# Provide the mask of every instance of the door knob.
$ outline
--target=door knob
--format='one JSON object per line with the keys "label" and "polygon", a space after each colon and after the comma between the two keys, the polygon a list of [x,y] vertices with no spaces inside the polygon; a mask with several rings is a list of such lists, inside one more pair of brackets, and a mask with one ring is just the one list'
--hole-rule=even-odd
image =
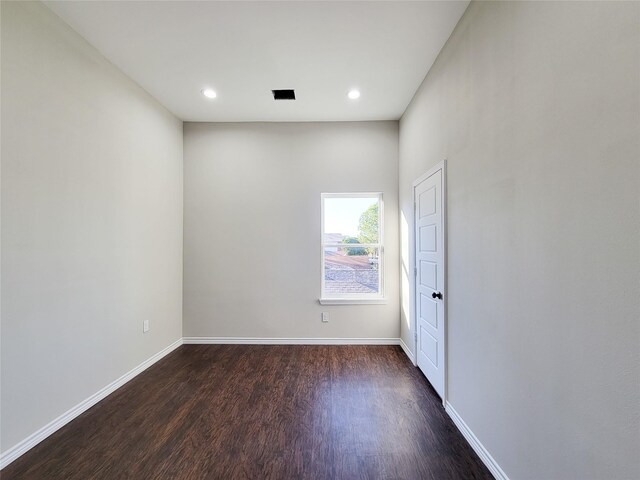
{"label": "door knob", "polygon": [[442,299],[443,297],[441,292],[433,292],[432,294],[432,298],[436,299],[434,298]]}

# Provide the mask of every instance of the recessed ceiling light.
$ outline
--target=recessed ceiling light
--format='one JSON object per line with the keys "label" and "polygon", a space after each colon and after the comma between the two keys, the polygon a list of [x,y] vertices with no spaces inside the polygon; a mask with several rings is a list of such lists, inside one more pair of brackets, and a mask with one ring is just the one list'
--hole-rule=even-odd
{"label": "recessed ceiling light", "polygon": [[348,92],[348,98],[354,100],[359,98],[360,96],[360,91],[356,89],[353,89]]}
{"label": "recessed ceiling light", "polygon": [[217,97],[217,95],[215,91],[213,89],[209,88],[206,88],[202,90],[202,94],[206,97],[210,99],[213,99]]}

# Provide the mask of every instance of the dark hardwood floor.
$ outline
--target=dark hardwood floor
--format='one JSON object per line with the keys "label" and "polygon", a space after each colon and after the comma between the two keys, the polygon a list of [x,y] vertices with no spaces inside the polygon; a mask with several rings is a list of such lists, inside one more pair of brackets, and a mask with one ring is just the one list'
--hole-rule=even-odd
{"label": "dark hardwood floor", "polygon": [[5,468],[0,474],[1,480],[24,479],[360,479],[493,479],[444,411],[440,400],[420,372],[412,366],[399,347],[373,346],[302,346],[184,345],[172,353]]}

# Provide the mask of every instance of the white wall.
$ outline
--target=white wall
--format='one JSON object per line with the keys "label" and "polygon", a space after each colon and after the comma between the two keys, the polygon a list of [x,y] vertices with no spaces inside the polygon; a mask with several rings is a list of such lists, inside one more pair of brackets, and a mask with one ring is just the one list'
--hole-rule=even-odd
{"label": "white wall", "polygon": [[[640,3],[472,2],[400,122],[400,207],[405,218],[412,219],[412,181],[445,157],[448,161],[448,216],[449,401],[511,479],[640,479],[640,127]],[[408,344],[411,336],[407,313],[412,304],[406,279],[403,291],[402,336]],[[403,260],[410,267],[409,246],[410,231],[405,227],[402,240]]]}
{"label": "white wall", "polygon": [[[184,123],[185,182],[184,321],[184,336],[322,338],[397,338],[399,334],[398,239],[397,175],[398,171],[398,122],[367,122],[363,123],[250,123],[240,124]],[[387,305],[322,306],[317,303],[320,293],[320,192],[353,192],[380,191],[384,194],[386,255],[385,260]],[[330,312],[330,322],[324,325],[319,318],[322,311]]]}
{"label": "white wall", "polygon": [[[182,123],[113,66],[39,2],[2,2],[2,86],[2,233],[1,448],[3,452],[73,406],[181,337],[182,219]],[[151,331],[143,336],[142,320],[150,319]]]}

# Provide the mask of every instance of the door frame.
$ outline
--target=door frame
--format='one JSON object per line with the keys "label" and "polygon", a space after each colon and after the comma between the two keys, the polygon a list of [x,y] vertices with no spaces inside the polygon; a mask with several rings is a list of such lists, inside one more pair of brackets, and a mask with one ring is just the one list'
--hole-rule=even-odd
{"label": "door frame", "polygon": [[448,393],[448,324],[447,307],[448,303],[447,264],[447,159],[445,158],[415,180],[412,185],[413,214],[410,229],[409,243],[410,245],[411,265],[413,265],[414,275],[410,275],[410,295],[411,327],[413,331],[413,341],[415,364],[417,366],[418,348],[416,293],[417,285],[416,277],[417,273],[415,231],[416,217],[416,187],[421,183],[439,170],[442,170],[442,223],[443,245],[443,285],[442,292],[444,297],[442,302],[443,310],[444,364],[443,366],[444,380],[444,385],[442,399],[443,405],[446,405]]}

